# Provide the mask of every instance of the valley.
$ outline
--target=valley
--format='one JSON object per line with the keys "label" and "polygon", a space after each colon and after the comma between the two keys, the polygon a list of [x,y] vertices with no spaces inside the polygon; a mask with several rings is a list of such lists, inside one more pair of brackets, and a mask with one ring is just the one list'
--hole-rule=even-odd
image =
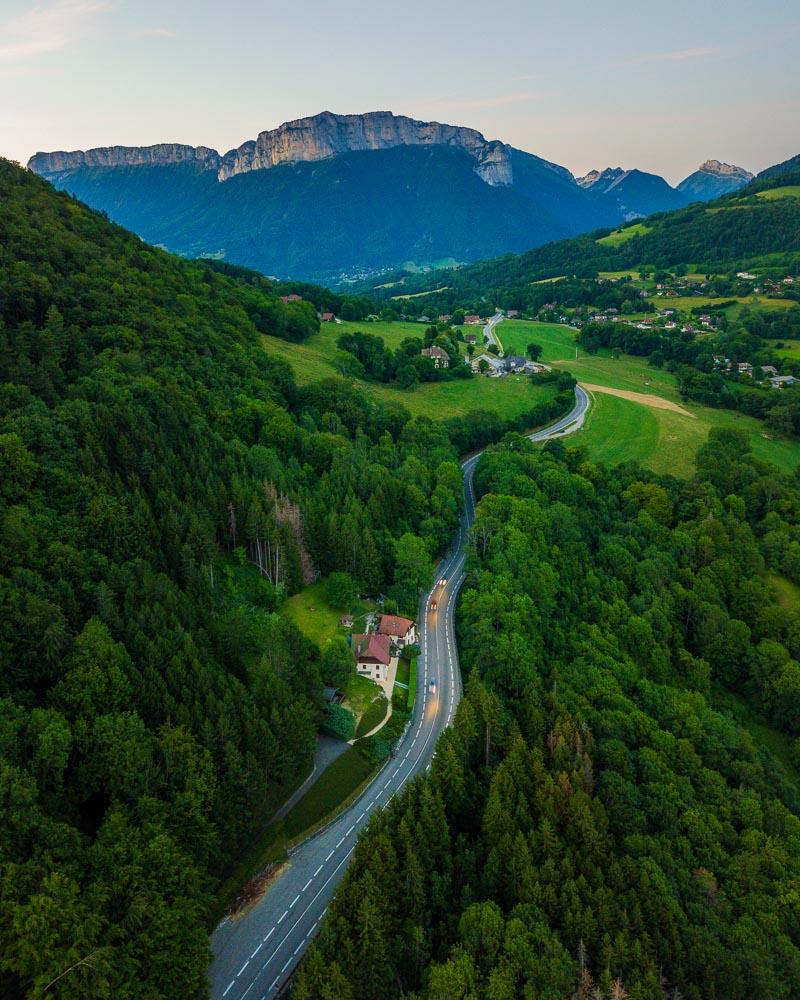
{"label": "valley", "polygon": [[469,128],[417,120],[383,111],[341,116],[327,111],[314,116],[284,123],[222,154],[213,148],[166,142],[151,146],[119,146],[36,153],[29,161],[29,168],[153,243],[187,256],[222,259],[282,277],[340,285],[377,278],[412,261],[409,273],[530,248],[579,233],[683,206],[696,199],[707,200],[747,182],[748,172],[709,160],[701,169],[702,182],[691,185],[692,196],[658,176],[636,169],[608,168],[577,179],[566,168]]}
{"label": "valley", "polygon": [[[426,383],[407,390],[392,386],[359,381],[359,386],[368,396],[389,404],[401,405],[414,415],[438,419],[442,417],[461,417],[480,409],[492,410],[504,419],[516,418],[538,404],[552,399],[556,391],[554,386],[533,386],[525,376],[513,376],[489,384],[479,379],[460,380]],[[291,365],[299,382],[311,382],[341,374],[336,365],[337,339],[344,333],[361,331],[381,337],[389,348],[396,349],[406,337],[422,337],[426,326],[416,323],[390,322],[343,322],[322,324],[319,332],[300,344],[291,344],[273,337],[264,337],[264,347],[267,352],[283,359]]]}
{"label": "valley", "polygon": [[[178,31],[179,14],[45,1],[0,23],[0,77],[24,83],[25,99],[46,87],[47,126],[29,129],[50,151],[0,163],[0,996],[18,1000],[278,1000],[794,1000],[800,993],[800,307],[800,156],[758,172],[711,158],[679,181],[712,137],[730,157],[772,162],[791,153],[763,110],[757,129],[743,99],[735,136],[727,124],[739,65],[756,56],[747,46],[705,41],[699,7],[675,51],[652,36],[622,50],[632,28],[614,24],[619,65],[569,27],[571,106],[549,91],[546,18],[498,46],[508,84],[469,72],[489,35],[467,50],[472,11],[437,33],[433,7],[412,39],[394,10],[390,35],[321,10],[299,31],[299,9],[237,12],[235,71],[222,81],[228,27],[210,40],[204,10]],[[341,80],[369,95],[397,56],[391,85],[427,112],[468,113],[483,129],[380,111],[314,113],[314,75],[327,65],[323,100],[342,100]],[[72,47],[90,67],[99,47],[115,78],[83,97]],[[60,60],[71,67],[69,112],[55,129]],[[179,122],[181,137],[220,141],[91,146],[95,142],[148,142]],[[168,115],[167,74],[182,75],[184,108]],[[570,153],[579,174],[520,146]],[[677,112],[690,88],[709,105]],[[773,117],[791,121],[790,93]]]}

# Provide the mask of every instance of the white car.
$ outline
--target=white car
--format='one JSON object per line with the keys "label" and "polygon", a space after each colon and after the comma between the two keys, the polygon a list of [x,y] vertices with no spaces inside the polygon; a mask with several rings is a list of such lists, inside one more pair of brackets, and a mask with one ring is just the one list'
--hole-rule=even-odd
{"label": "white car", "polygon": [[436,681],[432,678],[429,685],[429,690],[431,694],[435,694],[436,692]]}
{"label": "white car", "polygon": [[447,582],[447,578],[443,577],[443,578],[439,579],[438,584],[440,586],[446,586]]}

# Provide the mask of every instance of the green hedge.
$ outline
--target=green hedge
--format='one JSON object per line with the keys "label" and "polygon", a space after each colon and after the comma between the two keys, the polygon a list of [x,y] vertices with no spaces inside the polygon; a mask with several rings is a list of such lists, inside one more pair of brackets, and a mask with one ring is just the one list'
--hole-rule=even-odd
{"label": "green hedge", "polygon": [[326,715],[321,727],[322,731],[331,736],[347,741],[353,738],[355,731],[355,718],[349,710],[338,704],[330,703],[325,706]]}
{"label": "green hedge", "polygon": [[415,699],[416,686],[417,664],[416,658],[411,660],[409,672],[409,686],[407,700],[407,709],[410,714],[413,710]]}

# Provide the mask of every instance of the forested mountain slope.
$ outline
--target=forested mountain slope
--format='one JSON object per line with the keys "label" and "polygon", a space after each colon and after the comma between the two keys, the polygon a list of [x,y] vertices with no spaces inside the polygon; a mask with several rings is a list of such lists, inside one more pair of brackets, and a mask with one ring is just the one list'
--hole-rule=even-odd
{"label": "forested mountain slope", "polygon": [[[290,369],[263,352],[261,331],[301,340],[318,322],[308,303],[282,304],[263,279],[232,277],[152,248],[22,169],[0,160],[0,851],[0,995],[15,996],[146,998],[204,996],[208,946],[205,922],[209,895],[221,872],[309,767],[320,709],[319,651],[274,610],[315,571],[348,570],[361,590],[373,593],[394,583],[395,540],[407,532],[421,536],[432,555],[450,538],[459,517],[460,477],[454,450],[444,431],[397,408],[384,409],[340,380],[298,389]],[[242,573],[259,545],[271,552],[268,579]]]}
{"label": "forested mountain slope", "polygon": [[[549,244],[518,255],[508,255],[447,271],[447,292],[428,296],[419,305],[432,314],[451,309],[484,295],[493,303],[525,308],[526,297],[536,292],[530,283],[560,276],[593,277],[598,271],[613,272],[631,268],[666,268],[688,263],[707,273],[720,272],[736,262],[743,264],[766,255],[783,255],[800,253],[800,198],[760,198],[758,193],[800,183],[800,171],[758,178],[734,193],[705,204],[696,204],[625,226],[613,234],[600,231]],[[407,295],[445,285],[442,274],[434,276],[403,276],[402,292]],[[380,288],[374,288],[373,295],[390,297],[402,289],[384,279]]]}
{"label": "forested mountain slope", "polygon": [[458,623],[466,692],[452,728],[440,738],[432,770],[373,819],[293,991],[294,1000],[383,1000],[397,996],[453,1000],[602,1000],[743,1000],[756,996],[790,1000],[800,988],[800,804],[797,767],[782,767],[763,745],[768,726],[754,724],[755,740],[727,710],[736,704],[746,721],[758,710],[772,721],[771,747],[800,736],[800,615],[774,602],[767,570],[800,583],[800,491],[795,480],[753,460],[739,431],[718,431],[700,453],[694,482],[659,478],[630,465],[607,470],[586,461],[580,450],[549,444],[542,453],[515,434],[482,458],[476,474],[478,505]]}
{"label": "forested mountain slope", "polygon": [[189,256],[213,256],[286,278],[340,283],[410,264],[425,268],[446,261],[473,261],[499,253],[524,250],[551,240],[687,204],[689,198],[657,176],[628,170],[613,185],[584,189],[566,168],[463,127],[420,121],[382,111],[358,115],[320,114],[282,124],[223,154],[209,148],[167,143],[144,147],[112,146],[87,150],[40,152],[31,157],[28,167],[155,244]]}

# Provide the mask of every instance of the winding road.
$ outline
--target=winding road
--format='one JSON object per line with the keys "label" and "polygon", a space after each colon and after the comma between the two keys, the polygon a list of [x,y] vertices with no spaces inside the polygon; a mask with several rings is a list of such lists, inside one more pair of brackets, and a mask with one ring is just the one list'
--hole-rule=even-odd
{"label": "winding road", "polygon": [[[454,624],[455,603],[465,576],[466,553],[464,543],[475,514],[473,476],[480,452],[462,462],[465,504],[458,533],[437,571],[438,582],[420,602],[421,652],[418,662],[416,705],[411,723],[396,751],[354,803],[326,827],[291,852],[288,863],[262,899],[250,911],[232,921],[226,918],[214,931],[211,941],[214,958],[209,974],[211,997],[232,1000],[275,998],[283,989],[315,934],[351,858],[359,834],[375,810],[383,807],[408,779],[430,767],[438,734],[450,724],[462,691]],[[569,414],[529,436],[535,442],[570,434],[582,425],[590,400],[581,386],[575,386],[576,402]]]}
{"label": "winding road", "polygon": [[487,344],[487,338],[498,348],[499,354],[502,357],[504,353],[502,345],[494,328],[505,318],[503,313],[496,313],[491,317],[483,328],[484,346]]}

